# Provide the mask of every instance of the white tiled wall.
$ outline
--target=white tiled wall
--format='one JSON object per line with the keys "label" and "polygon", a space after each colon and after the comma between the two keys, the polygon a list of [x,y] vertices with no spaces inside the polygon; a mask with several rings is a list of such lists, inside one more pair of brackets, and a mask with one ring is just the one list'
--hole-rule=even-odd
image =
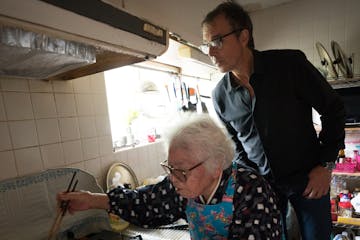
{"label": "white tiled wall", "polygon": [[164,151],[160,142],[122,152],[113,153],[105,87],[104,73],[67,81],[49,81],[0,78],[0,180],[26,175],[51,168],[64,167],[76,167],[88,171],[97,177],[100,184],[104,187],[107,170],[114,162],[125,162],[132,167],[140,181],[145,178],[156,176],[162,172],[158,162],[164,160]]}
{"label": "white tiled wall", "polygon": [[300,49],[304,52],[309,60],[317,67],[321,65],[315,45],[317,41],[321,42],[331,57],[333,58],[330,42],[333,40],[337,42],[348,57],[354,53],[354,72],[360,75],[360,30],[359,26],[360,18],[360,1],[358,0],[298,0],[287,4],[257,12],[251,14],[254,27],[254,38],[256,48],[260,50],[282,48]]}

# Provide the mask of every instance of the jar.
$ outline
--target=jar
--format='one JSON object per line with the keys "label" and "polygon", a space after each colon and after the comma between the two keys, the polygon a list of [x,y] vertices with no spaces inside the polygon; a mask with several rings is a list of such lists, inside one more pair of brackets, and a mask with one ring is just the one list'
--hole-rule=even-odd
{"label": "jar", "polygon": [[348,218],[352,217],[353,211],[352,207],[351,202],[339,202],[338,205],[338,215],[342,217],[350,217]]}
{"label": "jar", "polygon": [[331,217],[332,221],[337,221],[338,214],[337,199],[338,198],[331,198]]}
{"label": "jar", "polygon": [[352,194],[350,193],[348,189],[343,189],[339,195],[339,201],[342,202],[350,202],[351,198],[352,198]]}

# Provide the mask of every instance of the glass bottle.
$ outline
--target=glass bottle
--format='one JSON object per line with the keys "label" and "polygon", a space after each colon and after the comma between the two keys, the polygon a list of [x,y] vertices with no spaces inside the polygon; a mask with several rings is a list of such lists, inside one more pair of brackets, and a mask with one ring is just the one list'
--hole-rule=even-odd
{"label": "glass bottle", "polygon": [[345,149],[340,149],[338,154],[338,158],[337,162],[340,163],[344,163],[345,157],[346,159],[345,153]]}
{"label": "glass bottle", "polygon": [[360,170],[360,157],[359,152],[358,150],[354,150],[353,153],[354,153],[353,156],[353,162],[356,163],[356,168],[359,172]]}

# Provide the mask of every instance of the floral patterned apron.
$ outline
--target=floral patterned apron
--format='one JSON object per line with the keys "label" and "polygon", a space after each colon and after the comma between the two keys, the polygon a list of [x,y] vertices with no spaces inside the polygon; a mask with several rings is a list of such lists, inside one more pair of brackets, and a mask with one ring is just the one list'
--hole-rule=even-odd
{"label": "floral patterned apron", "polygon": [[193,240],[204,240],[208,239],[215,240],[224,240],[228,238],[228,230],[233,218],[233,199],[235,183],[236,171],[236,164],[233,164],[233,170],[229,180],[227,186],[226,190],[221,202],[217,204],[212,205],[208,205],[194,202],[194,199],[189,199],[186,210],[187,219],[189,223],[189,227],[191,238]]}

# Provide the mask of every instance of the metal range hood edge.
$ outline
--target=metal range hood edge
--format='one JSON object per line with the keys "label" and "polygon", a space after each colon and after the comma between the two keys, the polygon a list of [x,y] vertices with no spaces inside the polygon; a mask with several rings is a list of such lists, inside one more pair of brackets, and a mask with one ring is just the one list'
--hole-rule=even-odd
{"label": "metal range hood edge", "polygon": [[[92,63],[77,67],[74,69],[43,78],[47,80],[66,80],[80,77],[122,66],[131,64],[155,58],[165,52],[168,47],[168,31],[155,25],[98,0],[81,0],[73,1],[69,0],[57,1],[43,1],[29,0],[25,1],[17,0],[3,0],[0,9],[0,24],[6,26],[17,27],[24,30],[46,35],[53,38],[58,38],[67,41],[73,41],[93,47],[96,52],[96,63]],[[97,8],[96,14],[95,18],[92,11],[86,13],[85,5],[90,9]],[[106,15],[106,12],[101,13],[101,11],[111,12],[111,18],[101,19],[101,16]],[[75,12],[77,7],[81,9],[81,14]],[[61,7],[53,5],[61,2]],[[77,2],[75,6],[71,3]],[[68,8],[64,10],[63,5]],[[114,24],[109,21],[114,20]],[[120,19],[124,22],[119,23]]]}

